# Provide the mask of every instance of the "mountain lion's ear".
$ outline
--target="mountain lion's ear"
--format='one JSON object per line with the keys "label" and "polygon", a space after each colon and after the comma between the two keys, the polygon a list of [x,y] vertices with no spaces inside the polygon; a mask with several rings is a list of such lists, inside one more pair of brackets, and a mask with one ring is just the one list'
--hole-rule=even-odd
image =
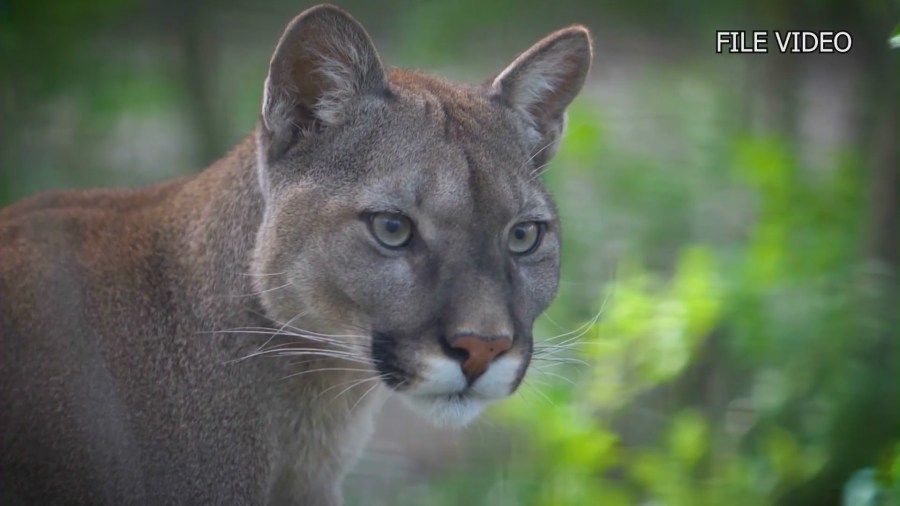
{"label": "mountain lion's ear", "polygon": [[363,27],[347,13],[335,6],[321,5],[305,11],[292,20],[279,41],[271,60],[265,84],[262,108],[263,141],[269,158],[282,154],[301,135],[316,128],[331,126],[342,122],[349,103],[364,96],[384,93],[388,88],[385,72],[375,47]]}
{"label": "mountain lion's ear", "polygon": [[[565,110],[580,90],[589,71],[592,57],[590,34],[585,27],[576,25],[550,34],[518,57],[490,83],[490,92],[494,98],[518,111],[528,126],[536,161],[548,160],[557,150],[565,124]],[[540,149],[540,158],[536,157]]]}

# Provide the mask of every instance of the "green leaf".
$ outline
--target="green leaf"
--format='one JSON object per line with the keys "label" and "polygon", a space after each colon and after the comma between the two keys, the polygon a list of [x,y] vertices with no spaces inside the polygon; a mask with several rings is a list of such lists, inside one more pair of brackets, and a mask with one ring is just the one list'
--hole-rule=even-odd
{"label": "green leaf", "polygon": [[688,468],[695,466],[708,450],[709,430],[706,422],[699,413],[687,410],[678,414],[670,427],[668,435],[668,444],[671,455],[675,457]]}

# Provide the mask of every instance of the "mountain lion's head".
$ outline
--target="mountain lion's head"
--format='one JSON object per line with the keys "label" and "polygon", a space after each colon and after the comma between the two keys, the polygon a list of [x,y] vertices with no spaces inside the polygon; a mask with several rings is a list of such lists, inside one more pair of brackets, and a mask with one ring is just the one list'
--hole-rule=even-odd
{"label": "mountain lion's head", "polygon": [[538,176],[559,145],[567,107],[582,86],[591,62],[589,31],[577,25],[553,33],[526,51],[495,77],[479,85],[458,84],[408,70],[386,69],[363,27],[340,9],[323,5],[304,12],[287,27],[273,55],[266,81],[258,136],[260,180],[267,206],[253,261],[254,278],[266,310],[274,320],[334,337],[338,352],[367,359],[374,373],[433,421],[440,424],[464,424],[476,416],[488,402],[509,396],[519,386],[531,360],[533,320],[554,300],[559,278],[560,224],[554,205]]}

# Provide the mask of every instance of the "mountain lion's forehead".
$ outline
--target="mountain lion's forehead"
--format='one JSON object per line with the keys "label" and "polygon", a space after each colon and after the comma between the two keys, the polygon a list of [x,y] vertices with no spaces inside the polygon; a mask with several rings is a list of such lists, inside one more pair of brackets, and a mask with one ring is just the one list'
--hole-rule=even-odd
{"label": "mountain lion's forehead", "polygon": [[494,142],[518,143],[517,134],[511,126],[498,104],[490,98],[486,89],[480,86],[451,82],[434,76],[426,75],[403,69],[398,69],[390,73],[390,85],[393,97],[394,112],[413,124],[437,134],[445,141],[452,143],[474,138],[485,140],[490,139]]}
{"label": "mountain lion's forehead", "polygon": [[373,173],[359,188],[357,199],[363,208],[373,209],[394,210],[411,213],[422,212],[435,217],[446,215],[449,219],[466,221],[487,216],[497,216],[507,220],[519,214],[552,215],[553,211],[542,187],[525,177],[527,170],[523,170],[521,175],[511,173],[508,167],[497,167],[461,146],[455,149],[441,151],[444,156],[433,157],[428,160],[409,160],[405,170]]}
{"label": "mountain lion's forehead", "polygon": [[390,73],[391,88],[394,96],[385,120],[394,127],[378,133],[378,141],[371,143],[369,159],[377,161],[377,168],[368,172],[359,190],[357,202],[370,209],[393,209],[405,212],[422,212],[436,217],[446,215],[454,220],[470,220],[487,215],[507,218],[526,212],[549,216],[552,212],[541,183],[530,176],[529,150],[523,144],[514,124],[498,104],[493,103],[482,88],[449,82],[435,77],[398,69]]}

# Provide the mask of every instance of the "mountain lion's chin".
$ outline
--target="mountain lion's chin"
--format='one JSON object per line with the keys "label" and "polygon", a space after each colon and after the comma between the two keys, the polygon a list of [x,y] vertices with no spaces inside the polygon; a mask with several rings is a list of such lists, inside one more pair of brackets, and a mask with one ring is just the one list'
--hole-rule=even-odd
{"label": "mountain lion's chin", "polygon": [[437,427],[460,428],[464,427],[474,420],[485,408],[490,401],[461,393],[455,394],[427,395],[412,395],[404,394],[400,396],[414,411]]}

